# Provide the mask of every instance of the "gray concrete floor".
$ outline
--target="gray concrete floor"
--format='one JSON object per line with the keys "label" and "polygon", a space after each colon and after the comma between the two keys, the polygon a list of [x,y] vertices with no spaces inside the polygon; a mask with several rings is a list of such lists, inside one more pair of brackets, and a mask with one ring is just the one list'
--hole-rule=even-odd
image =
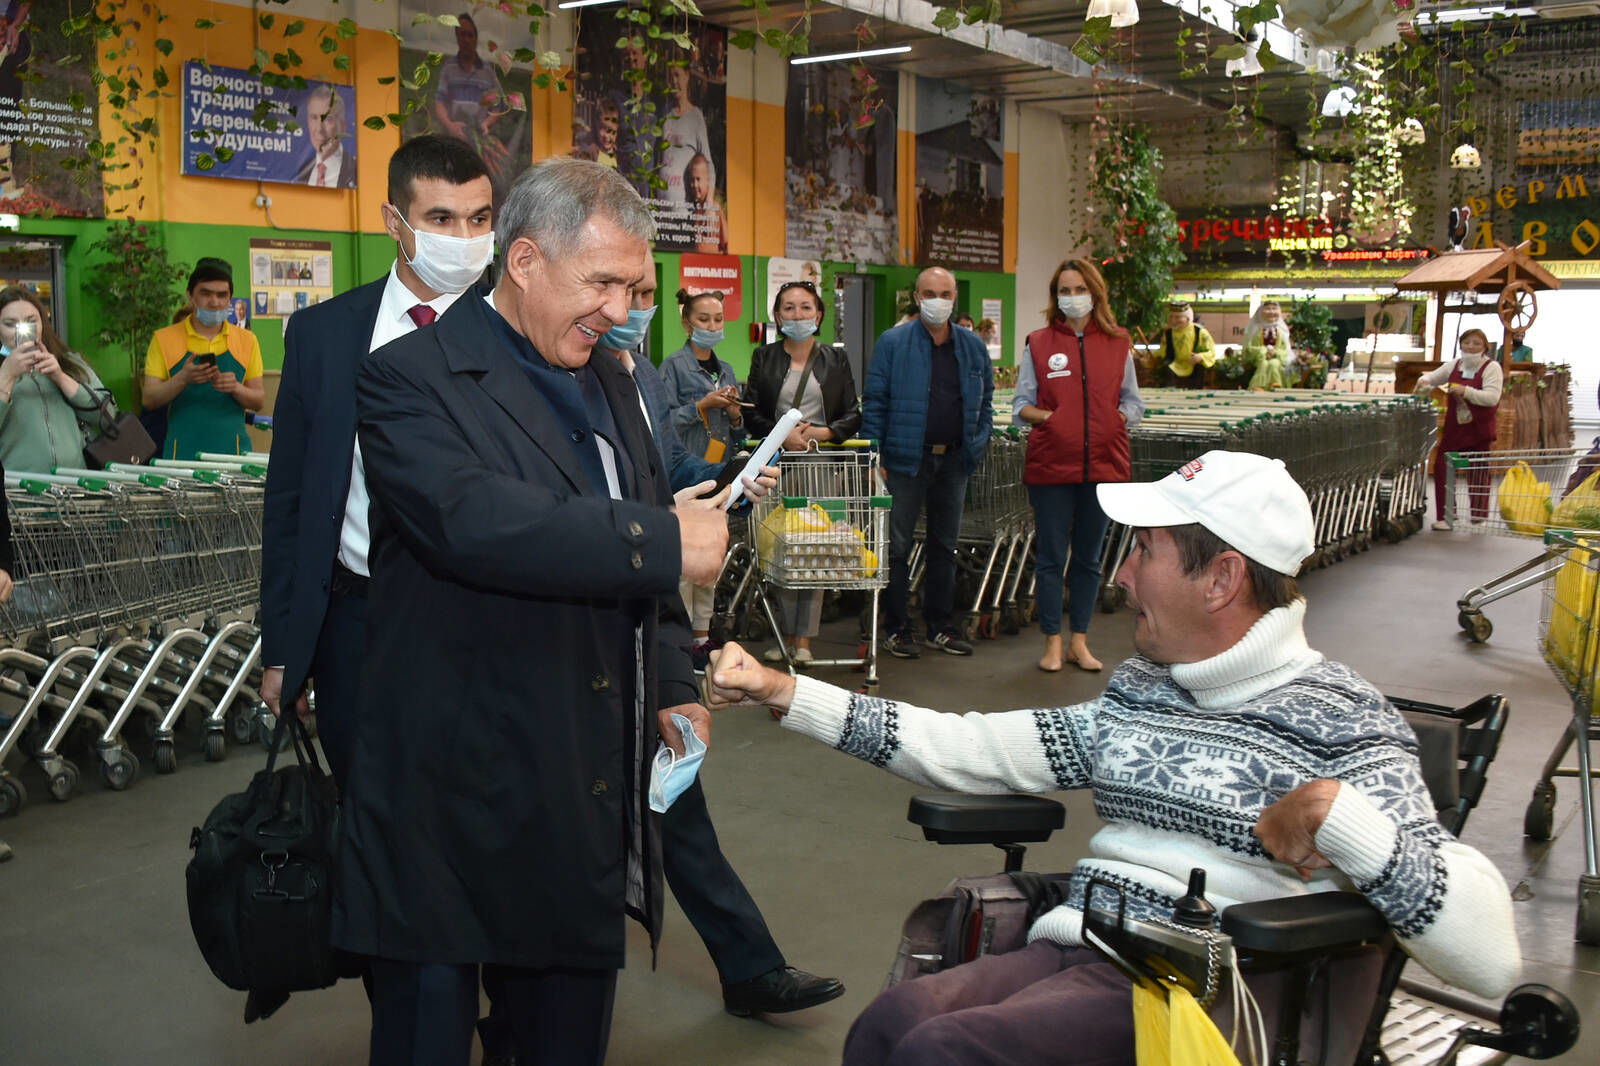
{"label": "gray concrete floor", "polygon": [[[0,870],[0,1064],[342,1064],[364,1062],[367,1018],[359,984],[294,997],[273,1019],[245,1028],[241,996],[215,983],[197,953],[187,924],[183,884],[189,831],[225,792],[238,790],[262,761],[256,749],[234,752],[222,764],[205,764],[192,744],[175,777],[147,773],[125,794],[105,792],[89,774],[73,802],[53,805],[32,768],[23,771],[34,800],[19,816],[0,824],[17,857]],[[762,709],[720,714],[704,779],[725,850],[748,884],[793,965],[843,978],[847,996],[822,1008],[769,1020],[739,1020],[722,1013],[715,971],[690,927],[670,901],[659,964],[653,972],[643,933],[632,932],[630,966],[621,977],[610,1064],[739,1063],[808,1066],[836,1062],[849,1024],[879,989],[908,908],[958,874],[998,869],[993,849],[938,847],[903,820],[912,785],[780,729]],[[1497,630],[1487,646],[1468,645],[1455,626],[1458,594],[1534,553],[1529,542],[1424,532],[1398,546],[1383,546],[1306,579],[1312,645],[1353,665],[1389,694],[1462,704],[1490,690],[1511,696],[1514,717],[1484,804],[1470,822],[1465,838],[1491,856],[1514,889],[1527,979],[1546,981],[1573,997],[1590,1031],[1566,1061],[1600,1061],[1600,950],[1572,942],[1576,887],[1583,860],[1575,781],[1561,782],[1556,839],[1544,846],[1524,842],[1520,825],[1530,786],[1571,710],[1537,651],[1538,592],[1525,592],[1488,608]],[[882,665],[882,693],[945,709],[997,709],[1077,701],[1096,694],[1103,679],[1075,672],[1047,677],[1033,668],[1041,641],[1032,633],[981,644],[974,659],[934,656]],[[1030,868],[1067,869],[1097,825],[1086,796],[1070,795],[1068,829],[1029,853]],[[1130,654],[1131,615],[1097,616],[1092,645],[1108,663]],[[828,631],[853,644],[849,622]],[[859,676],[840,670],[830,678],[854,686]]]}

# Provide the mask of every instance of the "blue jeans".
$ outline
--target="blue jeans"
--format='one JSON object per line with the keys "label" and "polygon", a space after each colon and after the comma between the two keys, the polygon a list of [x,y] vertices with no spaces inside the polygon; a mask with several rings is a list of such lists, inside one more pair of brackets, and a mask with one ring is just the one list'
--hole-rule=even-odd
{"label": "blue jeans", "polygon": [[1047,636],[1061,633],[1063,578],[1070,548],[1069,622],[1072,633],[1086,633],[1098,598],[1101,552],[1109,520],[1097,501],[1096,484],[1028,485],[1036,526],[1036,598],[1040,630]]}
{"label": "blue jeans", "polygon": [[925,449],[919,471],[913,476],[885,470],[893,501],[890,516],[890,571],[885,610],[885,629],[891,634],[908,628],[909,558],[918,519],[926,506],[925,574],[922,601],[924,623],[930,637],[952,626],[956,554],[968,475],[959,445],[952,445],[941,456]]}

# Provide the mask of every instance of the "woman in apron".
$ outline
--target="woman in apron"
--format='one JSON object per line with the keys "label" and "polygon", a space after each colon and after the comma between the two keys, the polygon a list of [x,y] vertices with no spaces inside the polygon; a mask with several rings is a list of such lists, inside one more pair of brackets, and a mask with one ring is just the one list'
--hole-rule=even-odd
{"label": "woman in apron", "polygon": [[[1436,509],[1435,530],[1445,531],[1452,528],[1446,518],[1446,452],[1487,452],[1496,438],[1497,408],[1503,386],[1503,372],[1498,362],[1490,358],[1488,339],[1481,329],[1468,329],[1458,339],[1459,358],[1421,376],[1414,390],[1425,395],[1438,387],[1448,392],[1442,432],[1433,468]],[[1488,516],[1490,471],[1482,464],[1470,468],[1468,478],[1471,522],[1480,525]]]}

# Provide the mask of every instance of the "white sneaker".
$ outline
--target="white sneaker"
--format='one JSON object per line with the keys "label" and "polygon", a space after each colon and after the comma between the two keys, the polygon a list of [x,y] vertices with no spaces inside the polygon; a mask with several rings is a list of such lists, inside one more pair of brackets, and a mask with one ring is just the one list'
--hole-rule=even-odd
{"label": "white sneaker", "polygon": [[808,648],[798,648],[794,650],[792,657],[795,665],[807,665],[814,661],[814,657]]}
{"label": "white sneaker", "polygon": [[763,654],[763,657],[767,662],[776,664],[784,662],[784,652],[778,647],[768,648]]}
{"label": "white sneaker", "polygon": [[1443,520],[1435,520],[1430,527],[1434,531],[1451,531],[1452,527],[1449,523]]}

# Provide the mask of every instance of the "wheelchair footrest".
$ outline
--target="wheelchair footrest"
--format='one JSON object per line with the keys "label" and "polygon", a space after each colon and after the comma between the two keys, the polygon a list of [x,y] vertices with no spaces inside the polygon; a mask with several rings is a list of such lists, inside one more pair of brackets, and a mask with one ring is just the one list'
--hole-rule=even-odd
{"label": "wheelchair footrest", "polygon": [[[1431,1066],[1439,1061],[1460,1028],[1471,1025],[1494,1027],[1494,1020],[1445,1007],[1400,988],[1394,993],[1383,1025],[1381,1045],[1392,1066]],[[1457,1060],[1458,1066],[1487,1066],[1505,1061],[1508,1056],[1501,1052],[1475,1045],[1463,1047]]]}
{"label": "wheelchair footrest", "polygon": [[1049,839],[1052,832],[1063,827],[1065,822],[1065,807],[1056,800],[1030,795],[927,794],[912,797],[907,820],[922,827],[926,839],[943,844],[991,843],[996,844],[1041,842]]}

